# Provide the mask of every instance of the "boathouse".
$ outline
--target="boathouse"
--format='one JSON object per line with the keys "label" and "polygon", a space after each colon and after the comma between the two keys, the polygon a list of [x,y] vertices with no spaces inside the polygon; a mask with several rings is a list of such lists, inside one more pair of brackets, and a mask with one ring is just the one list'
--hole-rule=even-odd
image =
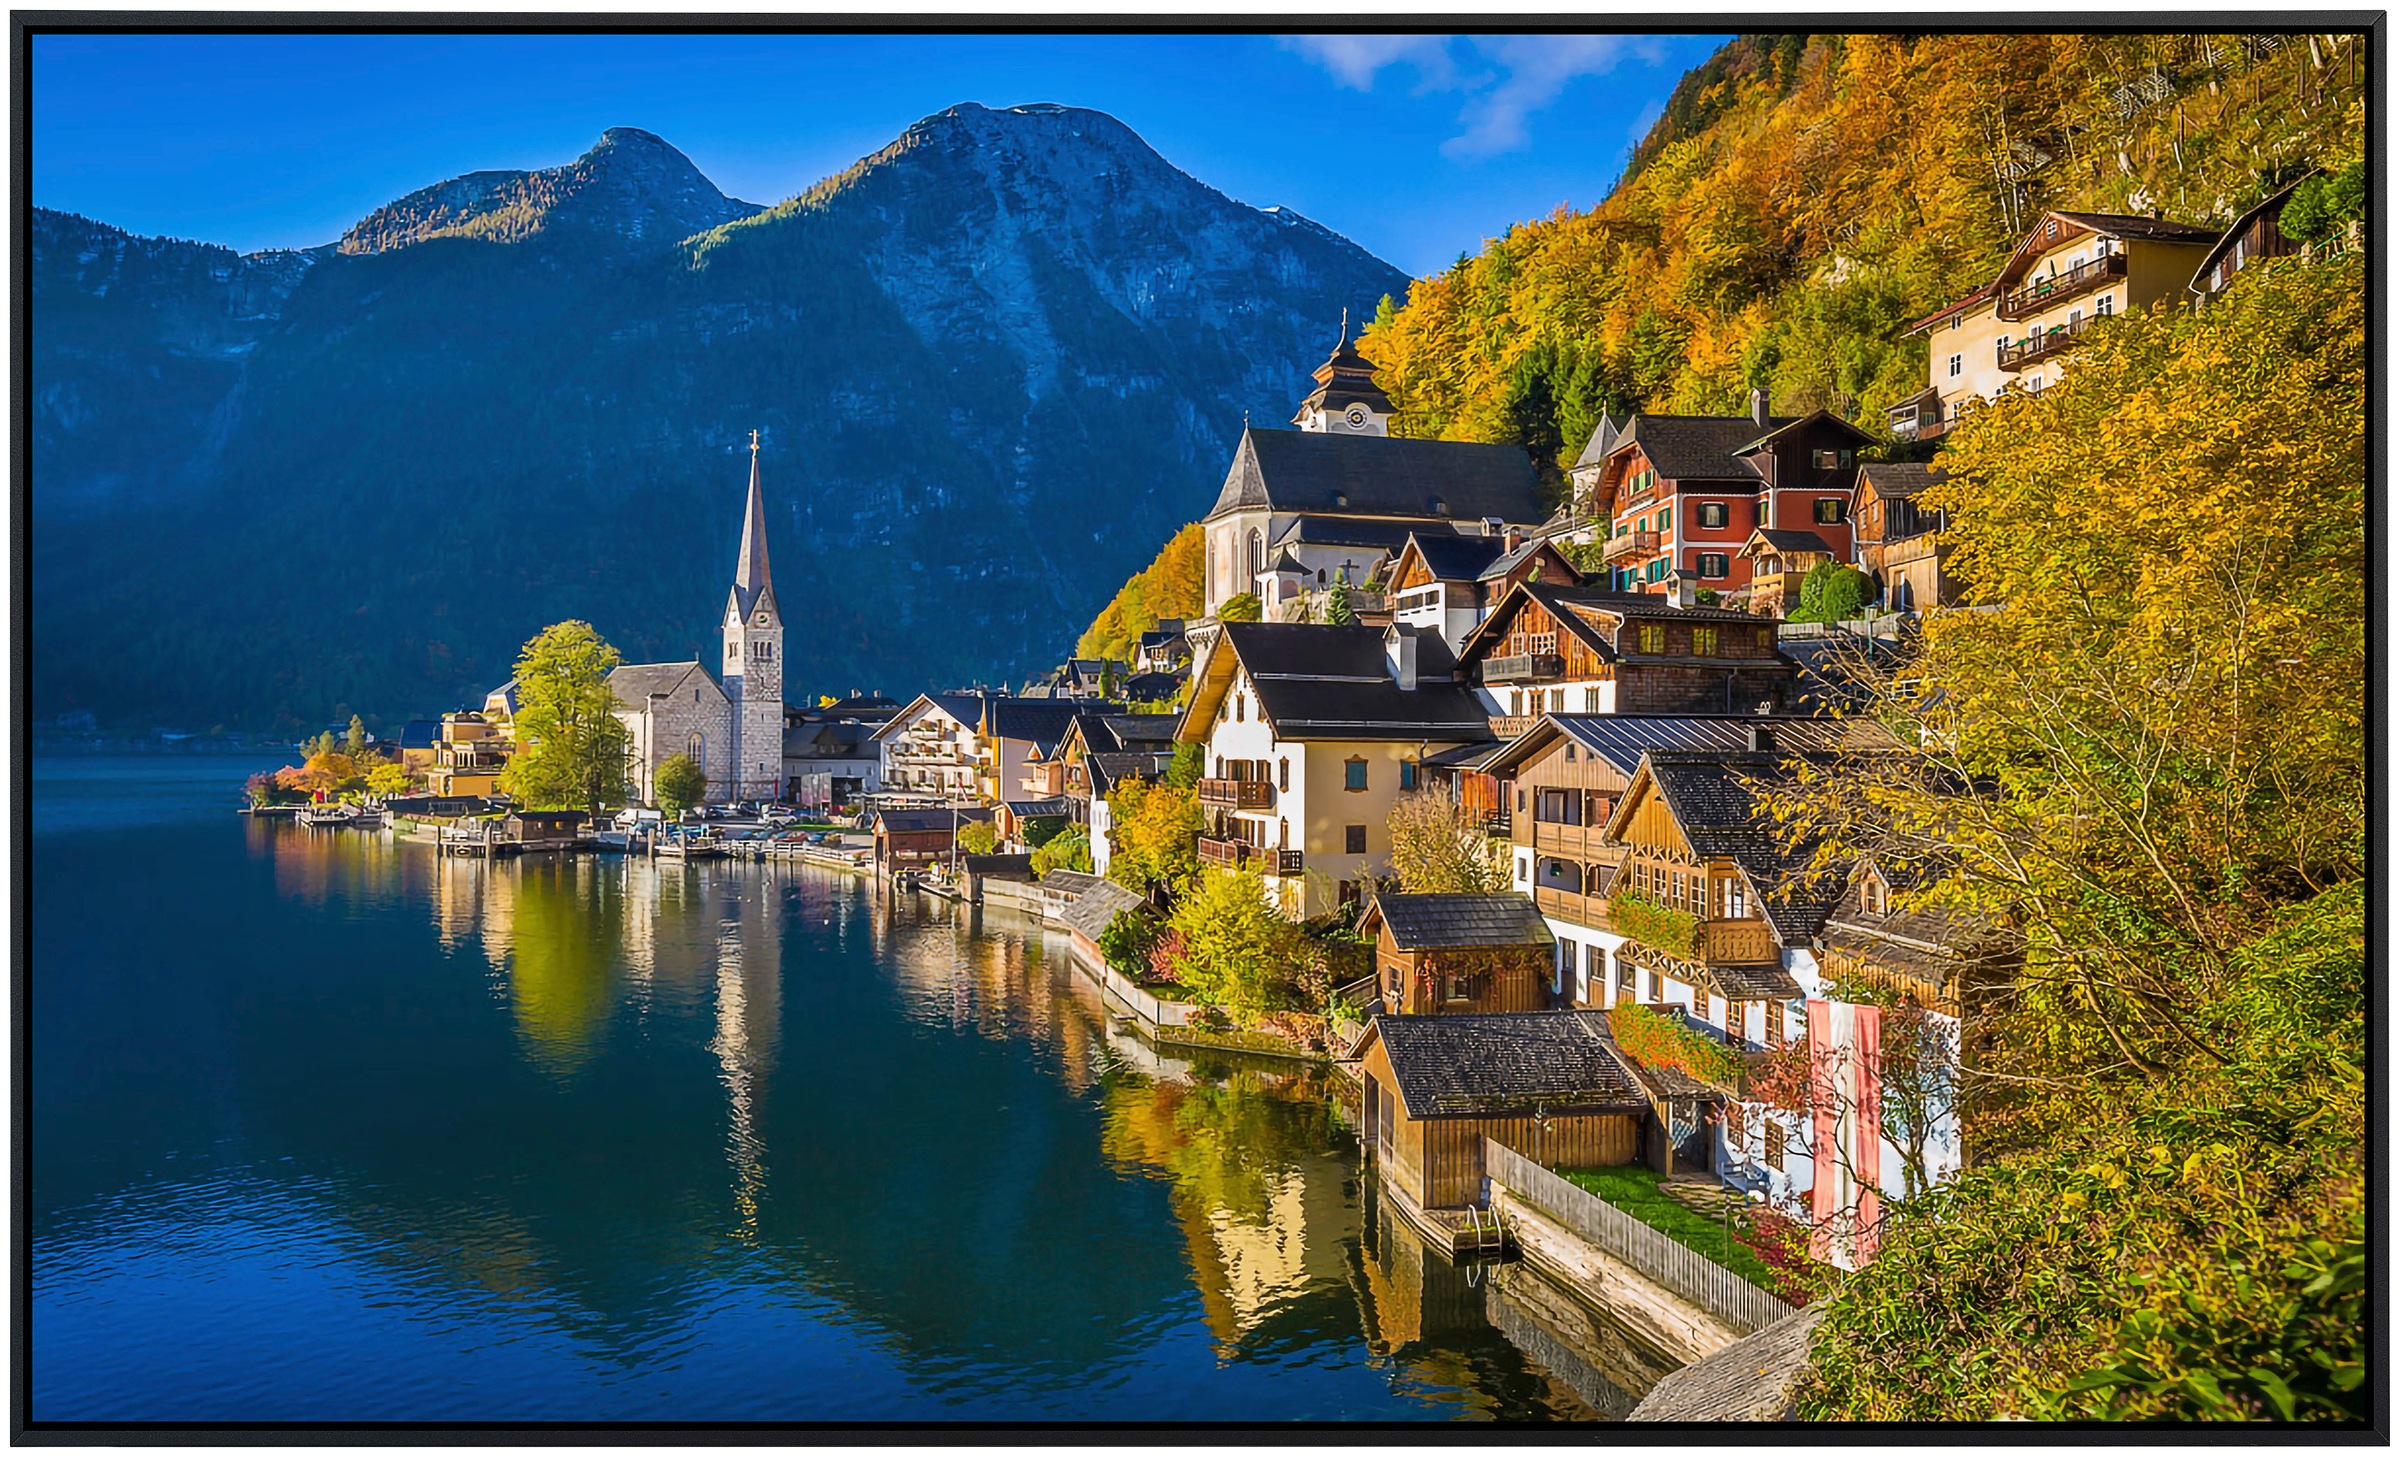
{"label": "boathouse", "polygon": [[1386,1184],[1420,1209],[1456,1209],[1480,1203],[1484,1176],[1483,1142],[1486,1137],[1550,1168],[1587,1168],[1638,1163],[1651,1106],[1648,1092],[1612,1042],[1604,1013],[1541,1012],[1491,1015],[1409,1016],[1382,1014],[1372,1019],[1350,1056],[1362,1064],[1364,1124]]}
{"label": "boathouse", "polygon": [[1359,932],[1374,943],[1377,981],[1383,1007],[1399,1014],[1473,1014],[1541,1011],[1550,1007],[1556,960],[1556,940],[1531,900],[1509,892],[1405,894],[1375,894],[1361,918]]}
{"label": "boathouse", "polygon": [[499,840],[527,849],[560,848],[571,845],[579,838],[586,816],[585,812],[574,810],[516,810],[501,820]]}
{"label": "boathouse", "polygon": [[874,837],[876,863],[886,871],[920,867],[947,859],[952,852],[955,830],[968,824],[992,820],[993,811],[987,807],[965,807],[905,810],[883,809],[875,814]]}

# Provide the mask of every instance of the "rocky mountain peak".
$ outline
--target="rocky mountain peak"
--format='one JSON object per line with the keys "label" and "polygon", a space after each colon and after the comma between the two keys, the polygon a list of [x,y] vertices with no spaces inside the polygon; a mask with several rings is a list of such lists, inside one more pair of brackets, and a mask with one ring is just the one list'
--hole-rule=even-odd
{"label": "rocky mountain peak", "polygon": [[471,237],[512,244],[540,238],[556,243],[568,235],[605,240],[604,252],[639,252],[662,247],[762,210],[757,205],[725,197],[683,153],[653,133],[634,127],[611,127],[573,163],[538,171],[477,171],[416,191],[374,212],[347,232],[337,247],[346,254],[378,253],[439,237]]}

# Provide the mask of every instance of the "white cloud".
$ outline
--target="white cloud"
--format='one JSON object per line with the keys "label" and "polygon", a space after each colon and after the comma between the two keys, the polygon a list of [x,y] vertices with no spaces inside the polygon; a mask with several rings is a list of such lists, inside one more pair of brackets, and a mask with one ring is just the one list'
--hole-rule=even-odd
{"label": "white cloud", "polygon": [[1632,59],[1655,65],[1664,59],[1664,48],[1654,39],[1630,36],[1546,35],[1477,39],[1476,47],[1505,73],[1497,85],[1473,95],[1460,115],[1466,130],[1442,146],[1443,153],[1454,158],[1477,158],[1520,149],[1528,144],[1527,118],[1555,101],[1570,83],[1582,77],[1607,74],[1623,60]]}
{"label": "white cloud", "polygon": [[1419,92],[1449,89],[1457,84],[1447,37],[1428,35],[1335,34],[1282,37],[1281,44],[1323,66],[1341,85],[1363,91],[1370,90],[1381,70],[1404,61],[1412,65],[1419,74]]}

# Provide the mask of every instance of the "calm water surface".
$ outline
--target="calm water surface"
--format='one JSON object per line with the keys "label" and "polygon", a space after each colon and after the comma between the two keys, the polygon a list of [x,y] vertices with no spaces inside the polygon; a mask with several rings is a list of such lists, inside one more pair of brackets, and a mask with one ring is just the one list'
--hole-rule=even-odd
{"label": "calm water surface", "polygon": [[879,894],[856,878],[780,864],[664,867],[621,857],[481,863],[355,831],[315,832],[229,813],[249,764],[220,759],[38,761],[32,810],[32,1410],[36,1421],[1588,1419],[1621,1413],[1660,1371],[1527,1275],[1456,1270],[1377,1212],[1321,1071],[1164,1060],[1115,1024],[1038,923]]}

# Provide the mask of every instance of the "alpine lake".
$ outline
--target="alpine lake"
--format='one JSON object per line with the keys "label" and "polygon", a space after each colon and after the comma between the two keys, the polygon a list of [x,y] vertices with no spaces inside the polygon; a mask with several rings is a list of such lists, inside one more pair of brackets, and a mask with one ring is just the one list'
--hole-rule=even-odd
{"label": "alpine lake", "polygon": [[32,776],[26,1206],[31,1250],[30,1419],[38,1423],[1595,1421],[1620,1415],[1669,1368],[1523,1265],[1456,1266],[1379,1208],[1334,1071],[1318,1063],[1209,1057],[1150,1046],[1118,1017],[1039,920],[890,891],[863,877],[786,862],[659,863],[632,856],[447,857],[384,832],[317,829],[234,813],[248,760],[37,758]]}

